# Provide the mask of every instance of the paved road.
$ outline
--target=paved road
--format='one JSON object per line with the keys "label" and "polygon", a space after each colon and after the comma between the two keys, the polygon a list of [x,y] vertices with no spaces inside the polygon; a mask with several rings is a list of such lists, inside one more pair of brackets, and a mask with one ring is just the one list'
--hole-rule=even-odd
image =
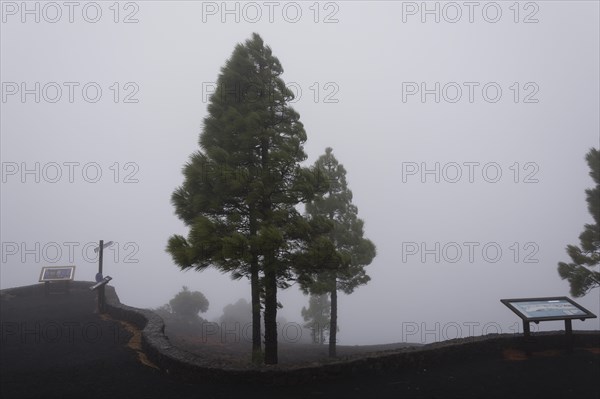
{"label": "paved road", "polygon": [[0,299],[1,342],[0,349],[0,393],[2,398],[47,397],[107,398],[112,397],[184,398],[188,397],[217,398],[268,398],[407,397],[539,397],[600,398],[600,348],[576,348],[571,354],[559,349],[537,353],[528,357],[517,351],[505,351],[504,355],[467,362],[459,362],[426,370],[396,371],[389,370],[377,375],[366,375],[326,382],[289,387],[277,387],[235,383],[227,384],[199,380],[193,383],[186,383],[143,362],[143,356],[135,348],[134,336],[123,323],[95,313],[95,295],[84,287],[72,288],[69,295],[57,293],[46,297],[38,285],[6,296],[6,289]]}

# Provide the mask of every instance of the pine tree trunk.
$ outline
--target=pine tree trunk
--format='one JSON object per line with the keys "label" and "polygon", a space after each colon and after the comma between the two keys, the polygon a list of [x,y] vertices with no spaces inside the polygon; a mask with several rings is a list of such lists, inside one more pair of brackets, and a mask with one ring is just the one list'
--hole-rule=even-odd
{"label": "pine tree trunk", "polygon": [[[276,322],[277,308],[277,279],[274,248],[268,248],[268,245],[261,249],[265,251],[263,260],[265,299],[264,322],[265,320],[265,364],[278,364],[277,341],[277,326]],[[264,224],[270,224],[272,216],[272,204],[269,191],[270,187],[270,179],[268,175],[270,154],[269,153],[270,143],[268,138],[264,137],[261,140],[261,163],[263,175],[262,177],[266,190],[266,194],[262,197],[261,212],[261,216]]]}
{"label": "pine tree trunk", "polygon": [[273,264],[265,266],[265,312],[264,316],[265,322],[265,364],[278,364],[277,341],[277,326],[276,322],[277,306],[277,296],[276,275]]}
{"label": "pine tree trunk", "polygon": [[334,281],[334,286],[330,294],[331,310],[330,323],[329,346],[329,357],[336,357],[337,323],[337,283],[338,282]]}
{"label": "pine tree trunk", "polygon": [[320,325],[318,326],[319,330],[319,344],[323,344],[325,341],[324,333],[324,329],[323,326]]}
{"label": "pine tree trunk", "polygon": [[[250,266],[252,317],[252,360],[254,363],[258,363],[262,362],[262,348],[261,325],[261,303],[260,294],[261,290],[259,276],[259,259],[253,244],[250,249],[251,253],[251,261]],[[250,234],[253,238],[257,233],[255,208],[251,204],[250,211]]]}
{"label": "pine tree trunk", "polygon": [[258,261],[257,257],[253,254],[251,264],[251,291],[252,313],[252,361],[255,363],[262,362],[261,330],[261,315],[260,292],[259,269]]}

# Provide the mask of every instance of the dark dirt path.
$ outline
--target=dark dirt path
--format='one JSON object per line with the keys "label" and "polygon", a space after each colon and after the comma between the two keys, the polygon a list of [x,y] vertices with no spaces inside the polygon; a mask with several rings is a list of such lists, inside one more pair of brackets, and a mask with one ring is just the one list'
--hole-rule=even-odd
{"label": "dark dirt path", "polygon": [[200,380],[188,383],[155,368],[145,361],[130,327],[123,323],[95,313],[95,295],[86,288],[72,288],[70,294],[53,294],[46,297],[38,285],[15,291],[3,290],[0,300],[0,393],[2,398],[40,397],[115,398],[127,397],[172,398],[200,397],[205,398],[290,398],[387,397],[391,398],[420,397],[555,398],[600,398],[600,351],[599,347],[575,348],[571,353],[561,348],[546,348],[534,351],[528,355],[516,349],[508,348],[501,354],[423,369],[404,371],[383,370],[376,374],[360,374],[326,382],[293,386],[268,386],[245,383],[226,384]]}

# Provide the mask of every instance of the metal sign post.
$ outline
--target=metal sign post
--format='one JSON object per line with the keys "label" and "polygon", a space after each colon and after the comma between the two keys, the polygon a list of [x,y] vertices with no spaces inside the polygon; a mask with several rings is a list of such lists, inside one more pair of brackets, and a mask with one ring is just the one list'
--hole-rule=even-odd
{"label": "metal sign post", "polygon": [[[103,275],[102,277],[103,267],[103,249],[112,245],[114,241],[110,241],[105,244],[103,240],[99,240],[99,245],[94,251],[99,253],[99,260],[98,273],[96,276],[96,282],[103,281]],[[100,285],[98,290],[98,309],[99,313],[104,312],[105,294],[105,285],[110,281],[110,277],[109,280],[104,279],[105,280],[104,284]]]}
{"label": "metal sign post", "polygon": [[112,277],[108,276],[99,281],[94,285],[89,288],[91,290],[97,290],[98,292],[98,312],[101,313],[104,311],[105,302],[104,291],[105,286],[111,279],[112,281]]}
{"label": "metal sign post", "polygon": [[96,252],[99,252],[99,264],[98,273],[102,275],[103,269],[103,249],[109,247],[115,242],[111,241],[110,241],[105,244],[103,240],[99,240],[99,246],[93,250]]}
{"label": "metal sign post", "polygon": [[101,276],[102,275],[102,271],[103,253],[103,240],[100,240],[99,243],[99,265],[98,274],[99,272]]}

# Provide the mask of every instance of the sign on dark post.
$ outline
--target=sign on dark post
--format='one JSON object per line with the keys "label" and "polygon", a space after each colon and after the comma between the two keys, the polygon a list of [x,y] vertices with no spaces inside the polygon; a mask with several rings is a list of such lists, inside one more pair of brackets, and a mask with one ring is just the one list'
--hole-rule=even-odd
{"label": "sign on dark post", "polygon": [[570,337],[572,334],[572,325],[571,321],[574,319],[584,320],[588,318],[597,318],[594,314],[580,305],[576,303],[567,297],[543,297],[541,298],[529,298],[501,299],[500,301],[520,317],[523,321],[523,329],[525,337],[530,338],[530,322],[540,323],[540,321],[565,320],[565,333]]}
{"label": "sign on dark post", "polygon": [[45,283],[45,294],[49,296],[50,290],[50,285],[59,282],[64,282],[64,292],[69,293],[69,281],[74,280],[75,266],[48,266],[42,268],[40,275],[39,281]]}
{"label": "sign on dark post", "polygon": [[100,313],[104,312],[105,298],[105,292],[104,290],[107,283],[112,280],[112,277],[108,276],[106,276],[98,281],[98,282],[89,288],[91,290],[97,290],[98,293],[97,298],[98,308],[98,312]]}

